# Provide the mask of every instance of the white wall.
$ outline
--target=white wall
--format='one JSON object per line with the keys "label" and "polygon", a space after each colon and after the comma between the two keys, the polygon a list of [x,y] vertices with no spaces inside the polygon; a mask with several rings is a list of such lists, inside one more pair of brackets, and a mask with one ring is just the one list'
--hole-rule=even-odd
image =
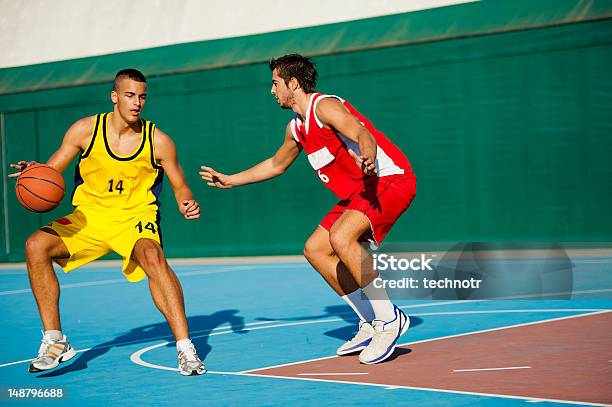
{"label": "white wall", "polygon": [[383,15],[400,13],[473,1],[477,0],[243,0],[29,0],[0,0],[0,68],[54,61],[188,42],[231,37],[325,24]]}

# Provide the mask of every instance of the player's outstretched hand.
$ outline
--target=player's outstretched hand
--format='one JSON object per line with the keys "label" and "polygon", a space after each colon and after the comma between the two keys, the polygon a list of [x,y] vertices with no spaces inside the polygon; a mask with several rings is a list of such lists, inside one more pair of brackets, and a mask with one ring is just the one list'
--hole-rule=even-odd
{"label": "player's outstretched hand", "polygon": [[376,164],[369,158],[363,155],[358,156],[352,149],[348,149],[349,154],[355,161],[357,165],[364,174],[369,176],[377,174]]}
{"label": "player's outstretched hand", "polygon": [[205,166],[201,166],[201,170],[199,174],[204,181],[207,182],[207,185],[223,189],[228,189],[233,187],[229,179],[229,176],[216,171],[213,168]]}
{"label": "player's outstretched hand", "polygon": [[200,206],[196,201],[192,199],[193,200],[186,200],[182,201],[182,205],[180,207],[180,211],[187,220],[191,220],[196,219],[200,217]]}
{"label": "player's outstretched hand", "polygon": [[19,176],[23,170],[24,170],[29,166],[35,164],[39,164],[35,161],[26,161],[22,160],[18,162],[9,164],[11,165],[9,166],[18,170],[19,171],[8,175],[8,177],[13,178],[15,178]]}

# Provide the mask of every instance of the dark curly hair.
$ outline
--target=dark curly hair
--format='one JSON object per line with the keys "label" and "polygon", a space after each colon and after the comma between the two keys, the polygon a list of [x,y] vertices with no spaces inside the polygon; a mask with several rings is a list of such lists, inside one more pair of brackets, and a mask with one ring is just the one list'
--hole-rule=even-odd
{"label": "dark curly hair", "polygon": [[289,54],[277,58],[273,58],[269,63],[270,70],[278,69],[278,74],[284,81],[287,85],[292,77],[296,79],[306,94],[307,93],[313,93],[316,89],[317,70],[314,63],[307,57],[297,54]]}

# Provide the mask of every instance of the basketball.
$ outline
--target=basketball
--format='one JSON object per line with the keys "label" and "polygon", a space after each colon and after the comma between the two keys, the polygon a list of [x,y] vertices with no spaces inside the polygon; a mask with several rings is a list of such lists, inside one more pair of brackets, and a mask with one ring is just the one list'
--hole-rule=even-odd
{"label": "basketball", "polygon": [[57,207],[63,198],[65,190],[65,185],[64,180],[61,174],[50,166],[43,164],[33,164],[22,171],[17,179],[16,186],[16,195],[19,202],[27,209],[33,212],[47,212]]}

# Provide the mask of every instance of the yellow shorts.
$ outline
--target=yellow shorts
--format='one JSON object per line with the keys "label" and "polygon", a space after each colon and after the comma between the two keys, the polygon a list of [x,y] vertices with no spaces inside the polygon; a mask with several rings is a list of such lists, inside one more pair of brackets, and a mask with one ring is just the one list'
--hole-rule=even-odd
{"label": "yellow shorts", "polygon": [[146,276],[143,269],[135,262],[131,260],[131,254],[136,243],[139,239],[145,238],[153,240],[161,244],[161,240],[157,212],[156,210],[124,214],[115,212],[111,214],[94,210],[77,208],[73,213],[57,220],[40,229],[50,229],[57,233],[66,245],[70,254],[70,258],[64,259],[57,259],[58,264],[63,268],[64,272],[68,272],[97,259],[111,252],[115,252],[124,258],[122,270],[128,281],[135,282],[142,280]]}

